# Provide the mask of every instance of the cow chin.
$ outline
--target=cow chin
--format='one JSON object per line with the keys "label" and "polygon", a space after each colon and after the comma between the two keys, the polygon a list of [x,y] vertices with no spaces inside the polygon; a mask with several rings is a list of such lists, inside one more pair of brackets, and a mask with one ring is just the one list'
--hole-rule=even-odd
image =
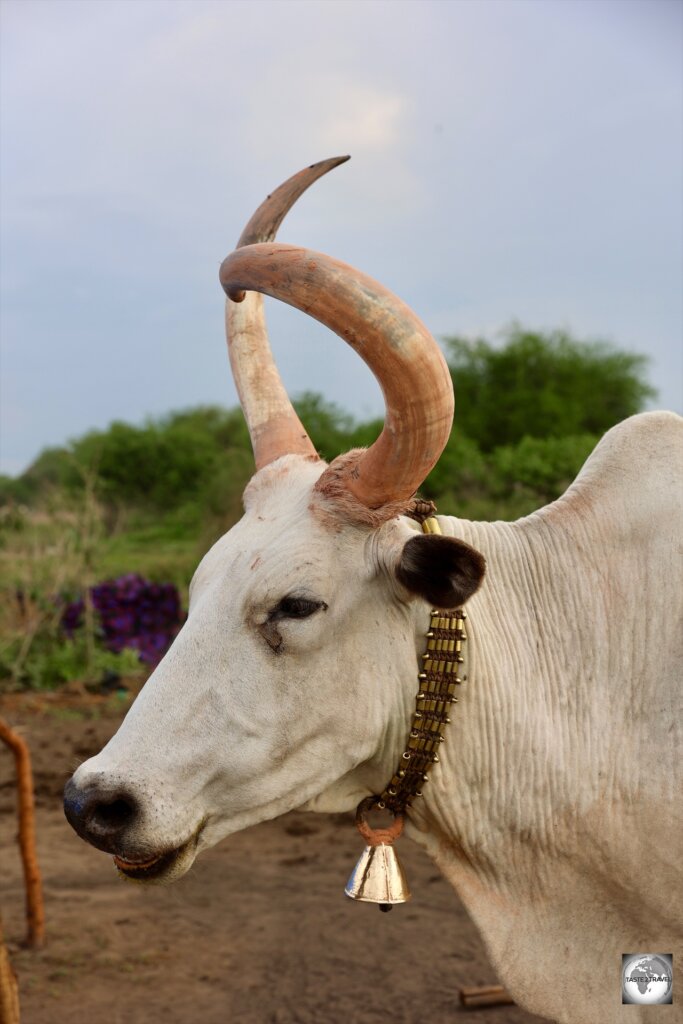
{"label": "cow chin", "polygon": [[145,858],[114,856],[114,863],[120,877],[126,880],[147,884],[167,884],[177,880],[189,870],[196,857],[200,828],[186,842],[176,847]]}

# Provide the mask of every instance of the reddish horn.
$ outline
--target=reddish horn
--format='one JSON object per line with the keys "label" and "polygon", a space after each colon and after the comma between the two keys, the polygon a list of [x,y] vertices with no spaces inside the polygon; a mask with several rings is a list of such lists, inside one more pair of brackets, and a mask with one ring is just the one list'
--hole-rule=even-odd
{"label": "reddish horn", "polygon": [[243,291],[258,291],[282,300],[314,317],[337,333],[362,357],[379,381],[386,403],[386,421],[381,435],[369,449],[333,465],[325,473],[335,475],[363,506],[372,509],[410,498],[437,461],[449,437],[453,414],[453,393],[450,374],[443,355],[426,327],[403,302],[374,280],[347,265],[322,254],[291,246],[272,243],[250,245],[233,252],[221,265],[220,280],[228,296],[240,301]]}
{"label": "reddish horn", "polygon": [[[255,291],[247,296],[236,294],[235,301],[226,303],[226,329],[231,367],[250,434],[257,470],[285,454],[297,454],[319,458],[289,399],[273,359],[268,340],[262,296]],[[252,244],[272,241],[287,212],[307,188],[323,175],[350,158],[343,156],[319,162],[294,175],[267,197],[251,218],[239,239],[238,248]]]}

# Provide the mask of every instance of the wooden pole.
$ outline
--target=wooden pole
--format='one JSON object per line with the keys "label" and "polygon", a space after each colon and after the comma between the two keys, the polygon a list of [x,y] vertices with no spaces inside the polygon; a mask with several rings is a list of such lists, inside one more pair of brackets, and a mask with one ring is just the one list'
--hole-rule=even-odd
{"label": "wooden pole", "polygon": [[17,781],[19,828],[19,843],[26,889],[27,943],[33,948],[40,948],[44,942],[44,911],[41,878],[36,854],[35,835],[35,819],[33,781],[29,749],[24,739],[0,717],[0,738],[14,753]]}
{"label": "wooden pole", "polygon": [[463,1006],[471,1008],[480,1007],[488,1007],[500,1005],[514,1005],[514,1000],[503,986],[496,985],[482,987],[464,988],[459,989],[460,1001]]}
{"label": "wooden pole", "polygon": [[1,919],[0,922],[0,1024],[20,1024],[17,980],[10,962],[4,942]]}

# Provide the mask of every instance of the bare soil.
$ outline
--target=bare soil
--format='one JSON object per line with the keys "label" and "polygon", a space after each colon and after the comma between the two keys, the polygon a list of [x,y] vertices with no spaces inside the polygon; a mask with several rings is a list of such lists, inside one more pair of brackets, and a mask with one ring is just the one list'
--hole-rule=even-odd
{"label": "bare soil", "polygon": [[0,713],[24,734],[32,749],[37,801],[37,832],[46,903],[47,944],[37,953],[22,947],[25,930],[21,869],[17,847],[13,759],[0,747],[0,908],[10,955],[19,977],[23,1024],[330,1024],[445,1024],[529,1024],[540,1019],[515,1006],[469,1010],[459,1006],[458,987],[497,983],[481,941],[459,900],[423,852],[407,839],[399,847],[413,893],[412,902],[385,915],[370,905],[356,904],[344,897],[343,886],[362,847],[350,817],[294,813],[230,837],[202,856],[189,874],[173,886],[149,888],[120,881],[109,857],[85,845],[67,825],[60,807],[64,782],[77,763],[99,750],[118,725],[123,711],[116,699],[74,698],[46,699],[7,697],[0,700]]}

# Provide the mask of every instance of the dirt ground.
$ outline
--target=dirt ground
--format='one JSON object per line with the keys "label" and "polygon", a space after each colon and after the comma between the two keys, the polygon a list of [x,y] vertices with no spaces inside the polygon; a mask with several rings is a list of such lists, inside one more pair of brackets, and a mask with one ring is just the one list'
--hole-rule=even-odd
{"label": "dirt ground", "polygon": [[67,776],[79,762],[97,751],[117,727],[122,712],[115,699],[40,701],[8,697],[0,700],[0,713],[27,738],[33,754],[37,801],[37,833],[46,904],[47,942],[43,951],[32,952],[20,946],[25,933],[21,871],[17,846],[13,762],[8,752],[0,747],[0,910],[12,960],[19,977],[23,1024],[303,1024],[420,1024],[424,1023],[529,1024],[540,1019],[515,1006],[470,1010],[459,1007],[458,988],[497,982],[481,941],[459,900],[418,847],[404,839],[400,849],[413,893],[412,902],[387,914],[345,898],[342,888],[362,847],[349,817],[294,813],[231,837],[201,857],[189,874],[172,887],[145,888],[118,879],[110,857],[89,847],[70,830],[61,811],[61,792]]}

